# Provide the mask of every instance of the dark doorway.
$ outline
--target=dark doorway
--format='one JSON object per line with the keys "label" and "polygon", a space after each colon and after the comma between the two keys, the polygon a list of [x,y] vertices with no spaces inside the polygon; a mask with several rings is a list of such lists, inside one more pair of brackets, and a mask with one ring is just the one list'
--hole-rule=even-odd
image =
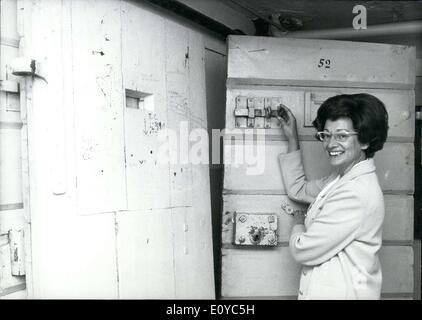
{"label": "dark doorway", "polygon": [[414,231],[415,239],[421,239],[421,231],[422,227],[421,223],[422,209],[422,161],[421,157],[422,149],[422,106],[416,106],[416,114],[415,137],[415,182],[414,205]]}

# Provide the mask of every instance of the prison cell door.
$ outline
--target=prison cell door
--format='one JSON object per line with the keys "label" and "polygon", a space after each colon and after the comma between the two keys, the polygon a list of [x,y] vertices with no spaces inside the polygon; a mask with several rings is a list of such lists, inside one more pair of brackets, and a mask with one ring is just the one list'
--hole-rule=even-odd
{"label": "prison cell door", "polygon": [[[292,226],[292,219],[287,213],[293,210],[307,210],[303,206],[288,199],[280,173],[277,155],[287,151],[286,141],[276,119],[269,117],[280,103],[288,106],[296,116],[305,169],[308,179],[322,177],[331,171],[319,142],[314,139],[313,119],[320,104],[329,97],[341,93],[349,94],[365,92],[374,95],[384,102],[389,114],[389,136],[384,148],[375,157],[378,177],[384,193],[386,209],[383,237],[383,246],[380,253],[383,275],[382,298],[413,297],[413,198],[414,182],[413,145],[415,116],[414,107],[415,47],[338,41],[307,40],[237,36],[230,36],[228,42],[229,49],[226,112],[225,161],[222,224],[222,296],[226,298],[241,297],[245,298],[268,297],[287,299],[297,297],[301,268],[291,257],[288,246],[289,233]],[[257,145],[261,134],[265,136],[265,150],[249,148],[251,144]],[[260,229],[269,231],[261,234],[253,232]],[[249,129],[255,129],[255,135],[247,134]]]}
{"label": "prison cell door", "polygon": [[[30,192],[31,242],[31,276],[27,278],[28,296],[32,298],[95,298],[100,299],[213,298],[214,290],[208,164],[195,165],[188,161],[167,162],[161,158],[159,134],[167,128],[178,134],[177,141],[183,139],[180,127],[189,130],[207,127],[206,113],[203,38],[198,32],[163,16],[149,5],[139,2],[114,0],[106,1],[67,1],[21,0],[15,10],[18,14],[20,41],[19,55],[24,58],[19,66],[20,83],[24,84],[27,121]],[[178,145],[168,147],[178,154]]]}
{"label": "prison cell door", "polygon": [[18,56],[19,44],[19,39],[17,31],[17,2],[13,0],[0,0],[0,19],[1,23],[0,30],[0,298],[19,298],[26,297],[24,234],[26,233],[25,226],[28,217],[26,213],[26,195],[24,191],[25,179],[25,171],[21,170],[26,167],[25,162],[26,153],[24,116],[20,104],[20,92],[17,78],[12,75],[10,65],[13,59]]}

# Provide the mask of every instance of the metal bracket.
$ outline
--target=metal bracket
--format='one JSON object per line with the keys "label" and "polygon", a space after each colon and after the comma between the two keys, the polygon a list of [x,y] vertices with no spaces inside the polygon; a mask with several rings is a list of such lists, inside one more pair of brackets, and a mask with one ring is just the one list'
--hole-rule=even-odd
{"label": "metal bracket", "polygon": [[19,83],[15,81],[11,80],[1,80],[0,78],[0,91],[10,93],[19,93]]}
{"label": "metal bracket", "polygon": [[277,214],[263,214],[241,213],[235,213],[234,216],[235,223],[234,228],[234,245],[251,246],[277,246],[278,238],[277,232],[278,226]]}
{"label": "metal bracket", "polygon": [[297,213],[300,213],[305,215],[306,217],[306,211],[304,210],[293,208],[288,202],[282,201],[281,204],[281,209],[287,214],[291,216],[293,216]]}

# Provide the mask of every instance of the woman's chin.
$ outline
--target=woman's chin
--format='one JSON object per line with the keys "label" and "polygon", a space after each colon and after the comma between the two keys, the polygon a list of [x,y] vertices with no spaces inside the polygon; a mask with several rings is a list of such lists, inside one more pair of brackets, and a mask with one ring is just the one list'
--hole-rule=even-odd
{"label": "woman's chin", "polygon": [[332,166],[337,167],[342,165],[343,161],[340,159],[336,157],[329,157],[329,161]]}

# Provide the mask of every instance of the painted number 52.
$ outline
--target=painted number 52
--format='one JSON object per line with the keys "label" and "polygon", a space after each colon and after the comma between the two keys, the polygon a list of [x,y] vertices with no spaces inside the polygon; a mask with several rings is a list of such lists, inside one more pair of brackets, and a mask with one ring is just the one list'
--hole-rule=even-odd
{"label": "painted number 52", "polygon": [[331,64],[331,63],[330,59],[326,59],[322,58],[319,60],[318,67],[319,68],[330,68]]}

